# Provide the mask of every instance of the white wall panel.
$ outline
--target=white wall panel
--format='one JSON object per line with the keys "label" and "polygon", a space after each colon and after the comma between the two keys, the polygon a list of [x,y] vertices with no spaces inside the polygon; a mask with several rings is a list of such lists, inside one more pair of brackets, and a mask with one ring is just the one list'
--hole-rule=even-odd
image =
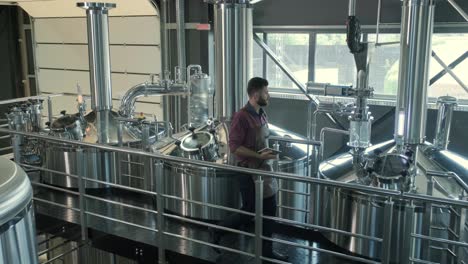
{"label": "white wall panel", "polygon": [[[49,93],[77,93],[76,85],[79,84],[84,94],[89,96],[90,92],[89,84],[87,35],[86,20],[84,11],[74,6],[76,1],[62,0],[51,0],[54,8],[65,8],[60,11],[60,15],[53,10],[48,10],[45,6],[39,7],[34,2],[29,6],[37,19],[34,19],[35,51],[38,80],[40,92]],[[152,6],[147,7],[148,0],[139,1],[116,1],[118,8],[110,11],[109,24],[110,48],[114,110],[118,110],[122,96],[133,86],[150,80],[150,74],[159,74],[161,69],[160,48],[159,49],[160,37],[159,18]],[[151,114],[161,115],[160,96],[138,98],[135,111]],[[53,100],[54,115],[63,110],[70,112],[76,112],[76,96],[64,96]],[[114,12],[120,8],[126,8],[126,14],[132,17],[126,17],[123,12]],[[130,3],[140,7],[127,8]],[[135,10],[144,6],[147,10]]]}
{"label": "white wall panel", "polygon": [[111,63],[112,71],[140,73],[157,74],[161,71],[160,60],[161,62],[160,53],[160,48],[156,46],[111,46]]}
{"label": "white wall panel", "polygon": [[50,43],[87,43],[86,20],[85,18],[55,18],[51,19],[34,19],[34,26],[35,40],[39,43],[43,42]]}
{"label": "white wall panel", "polygon": [[88,72],[68,71],[48,70],[43,69],[38,72],[38,79],[41,92],[54,93],[77,93],[76,86],[78,83],[81,88],[83,93],[89,95],[90,91],[90,87],[89,74]]}
{"label": "white wall panel", "polygon": [[[160,62],[160,50],[158,46],[113,46],[110,48],[111,60],[111,69],[115,72],[123,72],[138,73],[157,74],[161,71]],[[51,68],[68,69],[89,70],[88,55],[88,49],[87,45],[73,45],[51,44],[38,44],[36,51],[36,63],[39,68]]]}
{"label": "white wall panel", "polygon": [[109,29],[110,31],[109,36],[111,44],[133,44],[156,45],[160,45],[160,26],[159,17],[154,16],[150,17],[109,17]]}
{"label": "white wall panel", "polygon": [[[160,39],[159,17],[155,16],[147,16],[143,17],[109,17],[109,36],[111,44],[128,44],[159,45]],[[58,18],[36,19],[34,25],[36,42],[41,43],[78,43],[87,44],[86,19],[84,18]]]}
{"label": "white wall panel", "polygon": [[[84,2],[81,0],[32,0],[28,2],[20,2],[19,4],[31,17],[70,17],[85,16],[85,12],[83,9],[76,7],[76,2]],[[101,0],[98,2],[107,2],[116,3],[117,7],[109,11],[110,16],[125,16],[148,15],[157,15],[157,12],[153,5],[147,0]]]}
{"label": "white wall panel", "polygon": [[[44,69],[39,72],[38,76],[39,84],[41,88],[41,92],[52,93],[77,93],[76,85],[79,84],[84,95],[90,95],[89,73],[86,72],[55,70],[48,70]],[[113,98],[120,100],[127,90],[136,85],[149,80],[149,77],[143,75],[121,74],[112,74]],[[158,103],[160,102],[160,96],[153,96],[151,97],[142,97],[138,101]]]}
{"label": "white wall panel", "polygon": [[37,45],[36,52],[36,63],[37,67],[43,68],[44,67],[48,68],[71,69],[88,70],[89,67],[88,62],[88,51],[87,45],[72,45],[50,44],[44,45]]}

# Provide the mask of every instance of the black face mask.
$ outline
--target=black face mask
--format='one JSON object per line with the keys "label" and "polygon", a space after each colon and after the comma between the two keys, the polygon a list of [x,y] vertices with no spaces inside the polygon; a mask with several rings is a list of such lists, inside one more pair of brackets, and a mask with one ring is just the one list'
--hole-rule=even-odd
{"label": "black face mask", "polygon": [[267,100],[266,100],[261,97],[257,100],[257,103],[258,105],[264,107],[265,105],[266,107],[268,103]]}

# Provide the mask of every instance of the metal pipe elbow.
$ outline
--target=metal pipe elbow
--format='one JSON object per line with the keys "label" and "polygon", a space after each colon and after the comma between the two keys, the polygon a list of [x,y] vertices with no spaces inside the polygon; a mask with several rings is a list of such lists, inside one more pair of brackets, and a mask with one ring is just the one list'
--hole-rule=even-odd
{"label": "metal pipe elbow", "polygon": [[144,82],[146,83],[141,83],[134,86],[128,90],[122,98],[121,100],[121,104],[119,110],[119,114],[124,117],[130,117],[133,111],[135,103],[138,98],[143,96],[147,96],[149,93],[148,91],[150,87],[154,89],[151,90],[157,89],[156,88],[162,91],[167,88],[161,85],[151,84]]}
{"label": "metal pipe elbow", "polygon": [[121,103],[119,110],[119,114],[124,117],[130,117],[133,112],[135,103],[139,97],[146,96],[152,96],[165,94],[178,93],[183,93],[187,91],[185,84],[170,84],[166,82],[161,83],[142,83],[135,86],[128,90],[122,98]]}

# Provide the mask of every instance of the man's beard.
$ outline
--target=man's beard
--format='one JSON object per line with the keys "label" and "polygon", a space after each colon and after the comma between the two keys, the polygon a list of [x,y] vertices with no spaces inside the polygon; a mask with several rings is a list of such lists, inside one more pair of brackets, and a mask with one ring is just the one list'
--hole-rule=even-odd
{"label": "man's beard", "polygon": [[259,98],[257,102],[258,105],[263,107],[268,105],[268,101],[262,98]]}

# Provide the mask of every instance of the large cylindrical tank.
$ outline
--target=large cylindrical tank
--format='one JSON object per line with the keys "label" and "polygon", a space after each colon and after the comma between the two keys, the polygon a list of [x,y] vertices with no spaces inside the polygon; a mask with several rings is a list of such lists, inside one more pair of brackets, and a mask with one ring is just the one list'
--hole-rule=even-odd
{"label": "large cylindrical tank", "polygon": [[[71,177],[63,174],[81,175],[91,179],[107,182],[122,184],[128,186],[146,189],[151,189],[150,175],[145,175],[145,170],[143,165],[146,159],[135,155],[125,155],[93,148],[84,148],[81,152],[76,146],[60,143],[48,142],[44,147],[45,165],[48,170],[43,173],[42,179],[45,183],[68,188],[78,188],[78,183],[77,178]],[[91,143],[97,143],[96,119],[93,111],[85,117],[87,124],[84,129],[84,134],[81,134],[82,130],[77,115],[65,115],[59,118],[52,123],[50,132],[52,136],[76,140]],[[122,133],[122,145],[133,148],[141,148],[142,142],[141,130],[134,123],[133,126],[123,126]],[[117,146],[119,143],[117,132],[119,127],[118,114],[114,112],[109,112],[108,121],[109,125],[108,138],[107,144]],[[102,188],[107,186],[95,182],[87,181],[85,187],[88,188]],[[155,128],[150,129],[150,141],[155,141]],[[164,135],[164,129],[160,126],[158,136]]]}
{"label": "large cylindrical tank", "polygon": [[[279,180],[279,189],[277,198],[278,208],[278,216],[285,219],[296,221],[302,223],[307,223],[309,215],[308,209],[310,190],[305,182],[285,180]],[[314,150],[309,147],[309,154],[307,154],[307,146],[301,144],[282,142],[278,141],[279,147],[281,152],[277,162],[277,166],[273,166],[274,171],[294,174],[298,176],[308,177],[308,167],[311,168],[315,166],[310,162],[314,162],[311,158]],[[270,124],[270,132],[272,136],[276,136],[295,139],[304,140],[305,138]],[[272,141],[270,147],[275,147],[276,142]]]}
{"label": "large cylindrical tank", "polygon": [[17,264],[33,264],[38,263],[38,259],[36,247],[34,216],[32,208],[32,189],[29,179],[24,171],[16,164],[11,161],[4,158],[0,158],[0,168],[1,172],[0,177],[0,263]]}
{"label": "large cylindrical tank", "polygon": [[[311,204],[312,223],[323,226],[355,234],[382,238],[386,237],[386,230],[391,231],[390,257],[391,263],[405,263],[409,257],[422,258],[428,255],[428,260],[438,263],[449,263],[448,260],[453,261],[455,257],[442,254],[431,247],[424,247],[421,241],[416,239],[414,247],[408,247],[412,239],[409,234],[430,234],[436,238],[449,239],[453,235],[447,230],[457,230],[463,220],[447,206],[433,206],[417,201],[411,205],[410,200],[400,199],[394,199],[390,210],[393,217],[390,230],[386,228],[389,213],[384,210],[389,197],[335,187],[320,187],[319,195],[313,197]],[[351,154],[345,153],[325,161],[320,164],[318,173],[321,178],[335,181],[351,183],[393,190],[403,190],[401,182],[397,177],[380,177],[374,171],[366,176],[360,175],[353,165],[353,158]],[[424,171],[445,171],[432,160],[424,151],[420,150],[417,156],[418,168],[412,178],[410,188],[403,191],[417,194],[430,195],[452,199],[459,199],[458,193],[462,192],[462,188],[454,179],[442,178],[434,178],[434,185],[438,186],[432,190],[428,188],[428,178]],[[385,248],[382,242],[356,237],[334,232],[322,232],[329,240],[340,247],[353,253],[372,258],[379,259],[383,258]],[[378,154],[387,164],[385,170],[392,170],[394,175],[398,175],[405,170],[405,157],[394,153],[394,141],[389,141],[370,147],[365,154],[371,156]],[[434,247],[444,248],[448,245],[432,243]],[[430,218],[428,222],[423,221]]]}
{"label": "large cylindrical tank", "polygon": [[[164,183],[165,193],[169,195],[179,197],[183,199],[234,208],[238,207],[240,202],[238,188],[238,184],[235,176],[228,172],[220,170],[215,170],[210,168],[178,163],[170,162],[165,165],[164,176],[165,174]],[[179,140],[171,144],[166,148],[159,151],[167,155],[185,157],[191,159],[223,163],[227,160],[224,154],[227,150],[227,144],[228,132],[226,124],[221,123],[213,130],[208,127],[202,127],[190,132],[186,133],[179,137]],[[200,205],[200,204],[181,201],[176,199],[166,199],[166,209],[174,213],[192,218],[210,220],[221,220],[231,213],[230,212]]]}
{"label": "large cylindrical tank", "polygon": [[[232,212],[199,205],[200,202],[238,209],[240,205],[240,194],[235,173],[203,167],[179,163],[169,162],[165,168],[164,188],[166,194],[197,202],[197,203],[186,202],[176,199],[166,199],[166,209],[177,214],[193,218],[211,220],[221,220]],[[219,123],[214,130],[209,127],[203,127],[187,133],[179,138],[181,139],[158,151],[168,155],[184,157],[197,160],[202,160],[225,164],[232,164],[230,157],[228,145],[228,138],[229,132],[227,123]],[[307,187],[306,183],[283,181],[281,193],[278,197],[279,215],[284,218],[305,223],[307,218],[308,202]],[[306,151],[295,144],[288,146],[281,144],[282,153],[278,162],[278,171],[292,173],[305,177],[306,159]],[[273,125],[270,125],[271,134],[277,136],[292,135],[292,134]]]}

